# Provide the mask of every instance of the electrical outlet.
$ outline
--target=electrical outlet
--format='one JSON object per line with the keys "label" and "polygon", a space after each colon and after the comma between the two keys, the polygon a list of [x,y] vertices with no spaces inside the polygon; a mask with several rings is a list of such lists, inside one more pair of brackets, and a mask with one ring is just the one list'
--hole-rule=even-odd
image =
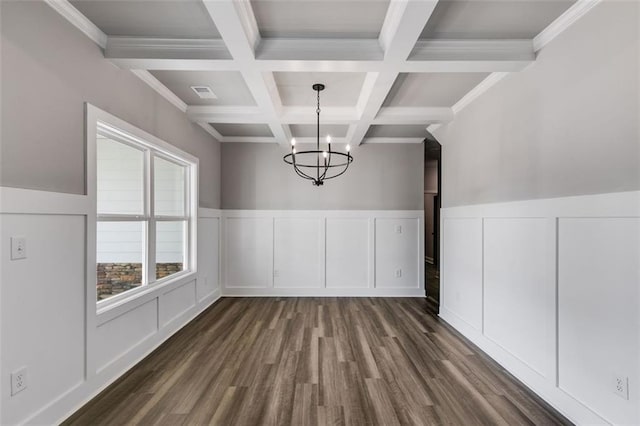
{"label": "electrical outlet", "polygon": [[615,394],[626,400],[630,399],[629,398],[628,387],[628,377],[620,376],[614,376],[613,384],[614,388],[613,389]]}
{"label": "electrical outlet", "polygon": [[402,226],[400,225],[396,225],[396,234],[402,234]]}
{"label": "electrical outlet", "polygon": [[402,269],[396,269],[395,273],[395,277],[397,278],[401,278],[402,276]]}
{"label": "electrical outlet", "polygon": [[16,371],[11,374],[11,395],[13,396],[27,388],[27,369],[28,368],[24,367]]}
{"label": "electrical outlet", "polygon": [[19,236],[11,237],[11,260],[17,260],[26,258],[26,238]]}

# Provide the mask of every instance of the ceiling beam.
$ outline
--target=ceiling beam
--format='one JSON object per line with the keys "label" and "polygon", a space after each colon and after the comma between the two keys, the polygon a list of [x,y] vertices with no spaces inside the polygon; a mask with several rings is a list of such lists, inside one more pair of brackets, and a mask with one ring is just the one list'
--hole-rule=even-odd
{"label": "ceiling beam", "polygon": [[[376,40],[262,39],[258,44],[257,58],[245,58],[253,65],[253,69],[264,72],[324,72],[382,72],[386,71],[407,72],[488,72],[519,71],[536,60],[532,40],[444,40],[418,41],[408,60],[394,61],[383,57],[384,53]],[[222,40],[161,39],[128,37],[107,37],[105,57],[122,68],[156,70],[237,71],[242,67],[232,59],[232,55]]]}
{"label": "ceiling beam", "polygon": [[186,110],[187,115],[191,120],[196,122],[217,123],[231,123],[238,124],[259,123],[264,124],[268,122],[270,117],[264,113],[262,109],[258,107],[218,106],[188,106]]}
{"label": "ceiling beam", "polygon": [[342,60],[355,61],[365,60],[370,61],[382,61],[384,53],[376,39],[291,39],[277,38],[275,39],[262,39],[256,51],[256,59],[261,60],[326,61],[338,61]]}
{"label": "ceiling beam", "polygon": [[392,0],[387,11],[378,41],[384,52],[384,63],[388,65],[390,69],[379,72],[368,73],[358,103],[358,107],[361,112],[361,119],[348,133],[349,143],[355,146],[361,143],[374,119],[382,106],[399,73],[397,69],[398,64],[405,63],[424,27],[434,11],[437,1],[431,0]]}
{"label": "ceiling beam", "polygon": [[[308,72],[367,72],[357,107],[323,108],[322,122],[329,124],[350,124],[345,140],[355,144],[363,140],[367,143],[419,143],[418,138],[363,138],[370,124],[413,124],[446,123],[455,114],[510,72],[521,70],[535,61],[535,54],[602,0],[579,0],[532,40],[417,40],[438,0],[391,0],[378,40],[261,39],[250,0],[202,0],[223,39],[178,39],[107,36],[67,0],[43,0],[103,49],[105,57],[122,68],[132,70],[134,74],[194,120],[216,139],[225,142],[278,142],[287,146],[291,135],[289,124],[315,124],[315,116],[302,107],[285,107],[281,103],[272,73],[279,71]],[[240,71],[259,105],[255,107],[204,107],[188,106],[153,76],[147,70],[214,71]],[[398,73],[409,72],[492,72],[490,76],[473,89],[451,108],[417,108],[381,107]],[[208,122],[243,123],[267,123],[276,137],[224,137],[211,126]],[[439,124],[431,124],[430,131]]]}
{"label": "ceiling beam", "polygon": [[282,106],[277,88],[272,73],[259,70],[255,65],[255,50],[260,41],[260,36],[256,20],[248,0],[205,0],[204,4],[207,11],[213,21],[244,79],[246,84],[258,106],[266,116],[266,121],[279,144],[284,147],[288,147],[292,135],[288,125],[279,122],[279,113]]}
{"label": "ceiling beam", "polygon": [[381,107],[376,117],[372,120],[371,124],[376,125],[425,125],[435,123],[444,123],[452,121],[454,117],[454,113],[452,108],[446,107]]}
{"label": "ceiling beam", "polygon": [[[448,107],[382,107],[370,123],[377,125],[426,125],[434,123],[445,123],[451,121],[455,115],[453,109]],[[270,118],[258,107],[230,106],[186,106],[186,113],[191,120],[197,122],[247,124],[267,124]],[[360,115],[357,109],[353,107],[322,107],[321,124],[351,125],[360,122]],[[316,125],[315,107],[296,107],[282,107],[278,116],[281,123],[288,124],[299,124]]]}
{"label": "ceiling beam", "polygon": [[408,59],[410,61],[441,61],[445,62],[462,61],[521,61],[530,62],[535,60],[535,55],[532,40],[522,40],[517,39],[513,40],[420,40],[416,42]]}
{"label": "ceiling beam", "polygon": [[181,39],[159,38],[110,36],[106,40],[105,57],[110,58],[135,59],[160,59],[184,61],[185,60],[228,60],[232,58],[224,42],[219,39]]}
{"label": "ceiling beam", "polygon": [[424,142],[424,137],[368,137],[363,139],[363,143],[370,144],[409,144],[418,144]]}

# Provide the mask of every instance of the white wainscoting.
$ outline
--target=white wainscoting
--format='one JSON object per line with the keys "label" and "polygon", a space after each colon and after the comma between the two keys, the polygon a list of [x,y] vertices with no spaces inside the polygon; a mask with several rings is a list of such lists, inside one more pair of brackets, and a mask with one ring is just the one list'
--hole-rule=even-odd
{"label": "white wainscoting", "polygon": [[[441,318],[448,322],[576,424],[640,424],[640,191],[447,208],[442,210]],[[617,375],[629,379],[629,400],[624,399],[614,394],[614,379]]]}
{"label": "white wainscoting", "polygon": [[424,220],[422,211],[272,211],[224,210],[223,215],[223,264],[222,295],[229,296],[424,296]]}
{"label": "white wainscoting", "polygon": [[[0,349],[0,424],[56,424],[79,408],[220,297],[219,265],[221,214],[219,210],[199,209],[198,228],[198,272],[166,285],[160,285],[131,302],[118,304],[97,315],[94,302],[86,300],[85,268],[86,262],[86,225],[90,204],[86,196],[0,187],[1,244],[0,331],[2,345]],[[12,397],[10,390],[10,373],[22,367],[28,367],[28,388]],[[11,261],[8,248],[11,236],[21,236],[27,239],[27,259]]]}

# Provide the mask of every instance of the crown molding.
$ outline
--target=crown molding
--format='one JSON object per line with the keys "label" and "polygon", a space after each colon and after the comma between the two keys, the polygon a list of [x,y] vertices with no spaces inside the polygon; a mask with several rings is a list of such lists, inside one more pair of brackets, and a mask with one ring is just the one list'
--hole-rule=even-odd
{"label": "crown molding", "polygon": [[65,18],[94,42],[103,49],[106,49],[108,36],[102,31],[79,11],[67,0],[44,0],[44,2]]}
{"label": "crown molding", "polygon": [[183,101],[163,84],[152,75],[149,71],[145,70],[131,70],[131,72],[139,78],[172,104],[176,107],[183,112],[187,112],[187,104]]}
{"label": "crown molding", "polygon": [[204,122],[198,122],[197,124],[202,128],[209,134],[215,138],[218,142],[222,142],[223,136],[208,123]]}
{"label": "crown molding", "polygon": [[536,53],[553,40],[601,2],[603,0],[577,0],[574,4],[542,31],[533,39],[533,48]]}

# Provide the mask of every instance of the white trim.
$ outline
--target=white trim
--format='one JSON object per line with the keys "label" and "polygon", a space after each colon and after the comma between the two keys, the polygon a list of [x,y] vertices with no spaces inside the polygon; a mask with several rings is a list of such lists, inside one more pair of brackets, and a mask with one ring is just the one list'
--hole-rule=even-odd
{"label": "white trim", "polygon": [[104,324],[141,306],[150,301],[155,299],[197,279],[197,273],[193,271],[189,271],[178,276],[172,276],[172,279],[160,282],[156,284],[138,287],[137,292],[134,290],[124,293],[125,297],[105,306],[100,306],[97,311],[97,326]]}
{"label": "white trim", "polygon": [[442,217],[453,218],[480,217],[500,218],[505,217],[634,217],[640,216],[640,191],[621,192],[586,195],[506,202],[502,202],[441,208]]}
{"label": "white trim", "polygon": [[131,70],[131,72],[139,78],[172,104],[173,105],[183,112],[187,112],[187,104],[183,101],[163,84],[157,79],[147,70]]}
{"label": "white trim", "polygon": [[[105,57],[118,66],[131,69],[140,78],[220,142],[276,142],[286,149],[292,136],[289,124],[311,123],[314,117],[300,108],[283,106],[272,72],[367,72],[355,109],[336,108],[334,113],[324,108],[323,123],[350,124],[346,139],[354,147],[362,142],[371,124],[421,124],[433,132],[511,72],[519,71],[534,63],[537,52],[599,3],[602,0],[579,0],[532,40],[418,40],[438,1],[391,0],[378,40],[340,39],[261,39],[250,0],[221,0],[205,3],[205,8],[221,34],[222,39],[183,39],[107,36],[78,11],[66,0],[46,0],[48,4],[105,49]],[[490,76],[469,92],[449,110],[442,109],[406,108],[403,114],[386,111],[382,105],[400,72],[491,72]],[[155,69],[176,70],[240,71],[258,107],[231,108],[227,107],[190,107],[146,71]],[[272,139],[226,138],[205,125],[213,122],[236,123],[265,123],[274,135]]]}
{"label": "white trim", "polygon": [[252,218],[265,217],[290,218],[361,218],[365,217],[386,218],[407,218],[411,219],[424,217],[424,210],[248,210],[226,209],[221,211],[224,218]]}
{"label": "white trim", "polygon": [[542,31],[533,39],[533,48],[535,52],[539,51],[567,29],[603,0],[578,0],[571,6],[565,12]]}
{"label": "white trim", "polygon": [[198,218],[221,218],[223,213],[222,210],[218,209],[207,208],[203,207],[199,207],[198,210]]}
{"label": "white trim", "polygon": [[198,125],[202,128],[208,133],[215,138],[218,142],[222,142],[223,136],[208,123],[206,122],[197,122]]}
{"label": "white trim", "polygon": [[43,1],[65,18],[94,42],[103,49],[106,49],[108,36],[104,33],[94,24],[80,12],[67,0],[45,0]]}
{"label": "white trim", "polygon": [[[504,72],[493,72],[488,76],[453,105],[452,110],[455,116],[456,115],[471,103],[508,75],[510,73]],[[427,130],[432,133],[442,126],[442,122],[441,123],[433,124],[427,127]]]}
{"label": "white trim", "polygon": [[[95,346],[95,331],[98,324],[95,307],[95,290],[89,293],[85,310],[86,319],[85,332],[85,370],[83,380],[44,405],[36,408],[29,417],[21,420],[21,424],[59,424],[96,396],[157,348],[170,337],[221,298],[221,289],[217,288],[195,302],[193,306],[180,314],[170,323],[160,324],[157,332],[133,346],[107,366],[98,370],[90,354]],[[0,214],[43,215],[60,215],[95,216],[89,196],[9,187],[0,187]],[[163,283],[153,287],[153,293],[145,294],[144,298],[137,299],[136,303],[115,307],[99,319],[101,324],[127,312],[155,298],[161,298],[166,294],[179,287],[201,279],[197,274],[191,273]],[[198,217],[207,218],[222,218],[222,211],[218,209],[198,208]],[[88,120],[95,120],[97,109],[87,105]],[[90,159],[93,150],[89,150],[87,154]],[[88,271],[87,276],[96,274],[92,271]],[[87,257],[91,259],[91,253],[87,252]],[[88,243],[91,235],[86,234]],[[88,134],[96,134],[94,130]]]}
{"label": "white trim", "polygon": [[563,266],[558,255],[559,231],[559,219],[588,218],[610,220],[618,218],[640,218],[640,191],[620,192],[481,204],[441,208],[441,225],[440,252],[444,254],[444,249],[450,241],[444,226],[448,221],[463,220],[473,220],[482,233],[480,246],[482,262],[482,296],[473,303],[482,307],[482,326],[485,318],[484,308],[485,304],[484,281],[485,221],[492,219],[541,219],[546,222],[545,247],[541,257],[546,265],[545,276],[539,290],[545,292],[545,306],[548,323],[545,341],[547,348],[544,355],[546,367],[543,375],[524,360],[484,334],[484,326],[478,328],[461,318],[460,314],[452,310],[456,306],[445,299],[445,290],[449,284],[443,255],[440,260],[440,317],[460,332],[543,399],[576,424],[600,424],[607,423],[604,412],[598,413],[559,386],[559,314],[558,293],[559,289],[558,272]]}
{"label": "white trim", "polygon": [[359,121],[349,129],[347,136],[348,143],[353,146],[361,144],[366,134],[392,88],[399,74],[399,70],[393,66],[399,63],[406,63],[407,59],[415,45],[426,23],[430,18],[438,1],[428,2],[412,2],[404,0],[393,0],[390,5],[386,15],[378,41],[384,50],[384,62],[389,69],[382,72],[368,72],[362,87],[357,106],[361,116]]}
{"label": "white trim", "polygon": [[[198,159],[168,143],[114,116],[87,103],[86,109],[87,195],[91,204],[91,210],[88,214],[87,223],[87,323],[94,323],[98,327],[110,310],[129,309],[128,306],[139,306],[137,299],[154,298],[156,293],[166,286],[175,287],[185,280],[194,278],[197,272],[197,225],[198,203]],[[146,260],[145,285],[100,301],[96,303],[96,278],[95,274],[96,256],[97,201],[96,186],[97,182],[96,143],[99,128],[105,128],[107,133],[119,140],[130,141],[145,148],[145,206],[144,217],[138,220],[147,224],[145,251]],[[155,223],[153,189],[154,181],[153,170],[154,158],[159,155],[171,161],[176,161],[185,167],[185,196],[190,204],[185,205],[185,216],[179,219],[187,222],[187,235],[184,248],[187,261],[185,267],[186,271],[176,274],[170,278],[150,281],[149,277],[154,275],[155,259],[155,251],[150,248],[155,247]],[[91,302],[96,307],[90,308]]]}
{"label": "white trim", "polygon": [[[536,53],[548,44],[602,1],[603,0],[578,0],[532,40],[532,50]],[[456,115],[476,99],[486,92],[509,74],[508,72],[492,72],[489,76],[472,89],[451,108]],[[427,130],[432,133],[442,126],[442,123],[428,125]]]}
{"label": "white trim", "polygon": [[223,291],[223,297],[406,297],[425,298],[425,290],[420,288],[412,289],[403,288],[401,289],[377,288],[343,289],[331,288],[303,289],[271,288],[226,287]]}
{"label": "white trim", "polygon": [[85,195],[62,193],[0,186],[0,214],[45,214],[68,215],[86,215],[89,213],[91,204],[89,198]]}
{"label": "white trim", "polygon": [[[223,230],[221,242],[227,245],[229,236],[227,229],[229,221],[235,219],[261,219],[270,226],[270,235],[265,234],[261,244],[270,247],[262,255],[267,261],[269,271],[263,271],[268,275],[262,277],[261,282],[267,285],[254,286],[250,283],[230,282],[227,275],[231,262],[238,264],[223,247],[223,255],[221,288],[223,296],[290,297],[335,297],[339,296],[348,297],[425,297],[424,270],[424,210],[223,210],[222,226]],[[275,222],[282,219],[316,219],[323,226],[317,231],[320,244],[320,280],[322,284],[313,288],[274,287],[275,237]],[[367,240],[368,248],[367,265],[368,274],[367,287],[353,288],[326,287],[326,225],[328,219],[361,219],[368,222]],[[376,280],[375,246],[376,242],[376,221],[381,219],[411,219],[417,222],[416,246],[409,251],[404,260],[416,275],[416,281],[404,282],[399,286]]]}
{"label": "white trim", "polygon": [[412,138],[408,137],[365,137],[362,141],[363,144],[419,144],[424,141],[424,137],[416,137]]}
{"label": "white trim", "polygon": [[473,327],[445,307],[441,301],[439,309],[439,317],[468,339],[520,381],[529,389],[565,416],[575,424],[608,424],[604,419],[591,411],[560,389],[549,385],[539,374],[521,367],[522,363],[510,353],[483,335],[481,331]]}
{"label": "white trim", "polygon": [[488,76],[480,83],[470,91],[462,98],[452,107],[454,114],[458,113],[464,108],[500,81],[510,73],[502,72],[494,72]]}
{"label": "white trim", "polygon": [[105,57],[109,58],[113,57],[130,58],[140,57],[160,59],[178,59],[187,60],[192,59],[227,60],[232,58],[222,40],[216,39],[179,39],[136,37],[114,36],[108,36],[105,52]]}
{"label": "white trim", "polygon": [[[254,143],[277,143],[277,139],[273,137],[268,137],[250,136],[246,137],[242,136],[224,136],[220,142],[227,143],[237,143],[241,142]],[[315,143],[315,138],[314,141]]]}
{"label": "white trim", "polygon": [[413,61],[490,61],[511,62],[519,66],[525,66],[535,60],[532,40],[418,40],[408,60]]}
{"label": "white trim", "polygon": [[429,123],[438,122],[442,123],[452,121],[454,117],[454,112],[452,108],[446,107],[381,107],[376,116],[372,121],[372,125],[389,124],[393,125],[398,124],[423,125]]}
{"label": "white trim", "polygon": [[[201,300],[197,305],[181,315],[183,327],[164,327],[152,337],[144,340],[137,346],[131,349],[127,357],[123,356],[114,363],[103,369],[89,380],[85,381],[54,400],[25,420],[23,424],[60,424],[93,399],[159,347],[163,343],[205,311],[210,308],[222,297],[219,288]],[[51,423],[51,418],[55,418],[58,420]]]}

